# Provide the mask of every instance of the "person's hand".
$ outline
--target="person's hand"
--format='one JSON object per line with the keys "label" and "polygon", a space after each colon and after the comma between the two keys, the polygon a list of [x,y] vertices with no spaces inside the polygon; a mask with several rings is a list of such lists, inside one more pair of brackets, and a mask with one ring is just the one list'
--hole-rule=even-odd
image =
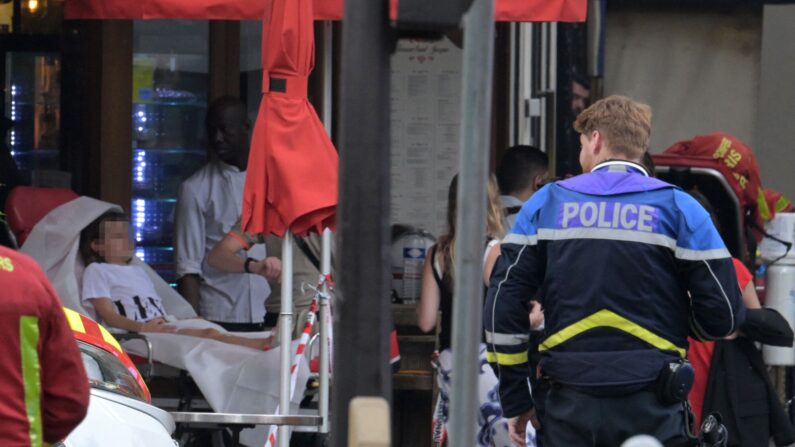
{"label": "person's hand", "polygon": [[280,259],[275,257],[267,257],[263,262],[264,266],[263,273],[262,273],[268,280],[273,281],[279,280],[281,276],[282,265]]}
{"label": "person's hand", "polygon": [[175,326],[168,325],[165,319],[159,317],[147,321],[142,323],[141,328],[138,332],[150,332],[173,333],[177,332]]}
{"label": "person's hand", "polygon": [[535,330],[539,329],[544,322],[544,314],[541,305],[538,301],[531,301],[531,309],[529,315],[530,330]]}
{"label": "person's hand", "polygon": [[529,421],[535,429],[541,428],[537,417],[535,409],[531,408],[530,410],[518,416],[508,419],[508,428],[510,437],[515,447],[526,447],[526,426]]}
{"label": "person's hand", "polygon": [[736,331],[725,337],[724,336],[724,340],[733,340],[737,338],[737,337],[741,335],[739,331]]}
{"label": "person's hand", "polygon": [[271,281],[276,281],[280,279],[282,265],[280,259],[275,257],[268,257],[259,261],[251,262],[249,269],[251,273],[260,275]]}

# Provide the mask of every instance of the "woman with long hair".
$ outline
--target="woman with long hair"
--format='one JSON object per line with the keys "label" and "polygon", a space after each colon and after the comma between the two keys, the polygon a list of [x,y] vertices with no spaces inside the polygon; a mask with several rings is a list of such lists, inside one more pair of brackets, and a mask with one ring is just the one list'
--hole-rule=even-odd
{"label": "woman with long hair", "polygon": [[[438,344],[437,380],[439,387],[439,399],[436,412],[441,423],[434,426],[434,445],[440,445],[444,438],[444,428],[447,424],[451,368],[451,348],[454,269],[457,240],[456,236],[457,190],[457,175],[451,182],[448,194],[447,223],[448,230],[430,250],[427,256],[422,277],[422,290],[420,302],[417,308],[418,325],[422,331],[429,332],[436,329],[438,314],[441,310],[441,320]],[[485,345],[481,344],[479,369],[480,373],[478,394],[479,400],[478,427],[477,438],[473,445],[480,446],[510,447],[511,443],[508,434],[507,422],[502,416],[497,394],[497,379],[485,358]],[[486,233],[483,237],[484,250],[483,267],[483,283],[486,287],[499,251],[498,241],[505,235],[504,215],[502,211],[496,179],[491,175],[488,184],[487,217]]]}

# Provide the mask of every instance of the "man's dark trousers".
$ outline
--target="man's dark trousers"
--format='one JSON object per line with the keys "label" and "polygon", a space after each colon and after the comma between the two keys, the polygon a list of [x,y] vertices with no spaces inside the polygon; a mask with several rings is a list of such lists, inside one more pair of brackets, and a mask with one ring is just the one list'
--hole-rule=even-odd
{"label": "man's dark trousers", "polygon": [[619,447],[626,439],[639,434],[647,434],[655,437],[665,445],[681,445],[686,439],[684,410],[682,404],[665,406],[660,403],[653,391],[643,390],[612,397],[597,396],[554,384],[546,397],[543,421],[543,442],[545,447]]}

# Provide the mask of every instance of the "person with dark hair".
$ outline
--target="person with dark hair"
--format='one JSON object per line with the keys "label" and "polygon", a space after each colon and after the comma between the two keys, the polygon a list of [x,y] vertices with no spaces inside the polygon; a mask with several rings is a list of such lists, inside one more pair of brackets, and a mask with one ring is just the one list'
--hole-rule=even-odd
{"label": "person with dark hair", "polygon": [[503,155],[496,172],[497,180],[501,194],[501,200],[508,226],[512,226],[523,204],[541,187],[548,177],[548,156],[536,147],[525,145],[516,145],[508,149]]}
{"label": "person with dark hair", "polygon": [[640,162],[647,171],[650,177],[656,177],[656,166],[652,156],[647,150],[643,155]]}
{"label": "person with dark hair", "polygon": [[[177,328],[169,324],[169,318],[154,285],[142,268],[131,263],[134,248],[129,232],[129,222],[123,213],[110,211],[97,218],[82,231],[79,246],[81,256],[86,266],[83,275],[81,300],[95,310],[102,323],[110,327],[132,332],[163,332],[200,337],[265,351],[271,347],[272,338],[253,338],[230,335],[222,327],[207,323],[205,328]],[[280,274],[280,267],[274,273]]]}
{"label": "person with dark hair", "polygon": [[[242,217],[242,201],[249,149],[248,139],[251,126],[246,114],[244,102],[232,97],[221,97],[211,103],[206,116],[206,130],[209,147],[209,162],[181,185],[177,201],[174,244],[178,290],[194,307],[199,315],[232,331],[263,331],[266,311],[265,302],[272,290],[264,276],[230,273],[215,269],[208,265],[206,259],[209,252]],[[267,254],[262,246],[255,246],[245,256],[258,260],[264,260]]]}

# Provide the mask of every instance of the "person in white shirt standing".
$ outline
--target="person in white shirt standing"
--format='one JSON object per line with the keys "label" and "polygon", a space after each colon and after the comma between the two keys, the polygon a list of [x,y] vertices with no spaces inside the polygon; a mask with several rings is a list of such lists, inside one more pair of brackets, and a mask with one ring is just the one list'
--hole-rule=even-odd
{"label": "person in white shirt standing", "polygon": [[[228,273],[211,267],[206,261],[206,256],[241,217],[243,192],[249,148],[248,137],[251,126],[243,102],[234,97],[221,97],[211,103],[207,113],[205,125],[209,147],[209,162],[181,184],[177,205],[175,238],[174,243],[179,292],[195,307],[199,315],[231,331],[260,331],[264,329],[265,301],[270,293],[270,286],[262,275],[243,273]],[[264,246],[254,246],[245,255],[255,260],[265,260]],[[270,262],[279,262],[274,258]]]}
{"label": "person in white shirt standing", "polygon": [[496,175],[501,194],[500,198],[506,218],[508,230],[512,227],[522,206],[548,179],[548,159],[547,155],[534,146],[522,145],[517,145],[509,148],[503,155],[496,171]]}

